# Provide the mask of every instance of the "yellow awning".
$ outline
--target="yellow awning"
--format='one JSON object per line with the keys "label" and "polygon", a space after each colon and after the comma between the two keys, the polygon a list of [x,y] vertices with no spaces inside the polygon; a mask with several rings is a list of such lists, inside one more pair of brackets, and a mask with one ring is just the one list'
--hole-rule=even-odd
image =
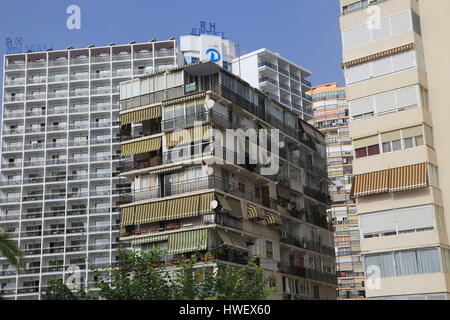
{"label": "yellow awning", "polygon": [[199,211],[199,202],[200,196],[196,195],[194,196],[186,197],[169,200],[167,201],[166,214],[166,219],[171,220],[180,219],[190,217],[197,216]]}
{"label": "yellow awning", "polygon": [[200,215],[204,215],[213,213],[213,209],[211,207],[211,203],[214,199],[214,193],[209,193],[201,195],[200,200],[200,204],[199,213]]}
{"label": "yellow awning", "polygon": [[126,156],[144,153],[154,151],[161,149],[161,137],[156,137],[158,138],[154,138],[123,144],[121,146],[121,154],[122,156]]}
{"label": "yellow awning", "polygon": [[411,43],[406,45],[395,48],[381,52],[368,56],[350,61],[343,63],[342,67],[348,68],[348,67],[364,63],[370,61],[374,60],[390,55],[398,53],[409,50],[415,47],[415,43]]}
{"label": "yellow awning", "polygon": [[150,107],[143,109],[126,113],[122,114],[121,117],[121,125],[126,125],[132,123],[137,123],[152,119],[161,117],[161,106],[156,106],[154,107]]}
{"label": "yellow awning", "polygon": [[408,190],[427,187],[429,185],[428,178],[428,167],[427,163],[418,164],[364,174],[355,176],[352,188],[352,197],[356,198],[371,195],[389,192],[395,192]]}
{"label": "yellow awning", "polygon": [[355,176],[354,183],[354,197],[358,198],[359,197],[377,194],[389,192],[389,170],[382,170],[384,171],[370,172],[372,173],[363,174]]}
{"label": "yellow awning", "polygon": [[271,212],[266,211],[266,216],[265,220],[268,225],[274,224],[278,225],[282,225],[282,221],[280,217],[276,214]]}
{"label": "yellow awning", "polygon": [[390,191],[395,192],[415,189],[424,187],[428,186],[428,167],[426,163],[421,163],[423,164],[419,164],[397,168],[391,170],[391,182]]}
{"label": "yellow awning", "polygon": [[166,106],[188,101],[192,100],[199,99],[203,98],[203,104],[204,102],[204,98],[206,97],[206,93],[201,93],[199,94],[191,95],[180,98],[169,100],[162,103],[163,106]]}
{"label": "yellow awning", "polygon": [[246,208],[247,218],[250,219],[264,219],[265,217],[265,215],[261,208],[258,207],[251,204],[247,204],[247,210]]}
{"label": "yellow awning", "polygon": [[169,235],[168,242],[168,252],[171,254],[176,254],[206,250],[208,241],[208,229],[201,229],[199,230],[195,230],[176,233]]}
{"label": "yellow awning", "polygon": [[179,145],[188,144],[188,143],[211,139],[212,135],[212,128],[210,124],[207,124],[202,126],[185,129],[166,133],[166,146],[170,148]]}
{"label": "yellow awning", "polygon": [[120,224],[122,227],[127,226],[134,225],[134,210],[135,208],[136,207],[133,206],[129,207],[121,208],[120,213]]}
{"label": "yellow awning", "polygon": [[163,221],[177,220],[185,218],[213,213],[210,205],[214,198],[214,193],[207,193],[209,194],[197,195],[149,203],[128,207],[121,209],[121,226],[138,225],[146,224],[154,222]]}

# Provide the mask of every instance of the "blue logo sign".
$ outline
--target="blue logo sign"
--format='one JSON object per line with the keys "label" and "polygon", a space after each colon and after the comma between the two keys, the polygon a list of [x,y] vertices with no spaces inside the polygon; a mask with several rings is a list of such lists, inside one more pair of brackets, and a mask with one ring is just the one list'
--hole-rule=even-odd
{"label": "blue logo sign", "polygon": [[207,24],[205,21],[201,21],[200,24],[200,28],[192,28],[191,35],[194,35],[199,36],[202,34],[206,34],[210,35],[219,36],[223,38],[225,38],[225,36],[224,32],[216,31],[216,24],[211,22],[209,24],[209,28],[207,28]]}
{"label": "blue logo sign", "polygon": [[27,52],[31,51],[32,52],[38,52],[47,50],[53,47],[52,45],[44,44],[23,44],[23,40],[22,37],[14,37],[14,40],[12,37],[8,37],[5,39],[6,45],[6,54],[13,54]]}
{"label": "blue logo sign", "polygon": [[211,48],[206,51],[207,56],[209,53],[210,55],[210,61],[215,62],[217,62],[221,60],[221,55],[218,50]]}

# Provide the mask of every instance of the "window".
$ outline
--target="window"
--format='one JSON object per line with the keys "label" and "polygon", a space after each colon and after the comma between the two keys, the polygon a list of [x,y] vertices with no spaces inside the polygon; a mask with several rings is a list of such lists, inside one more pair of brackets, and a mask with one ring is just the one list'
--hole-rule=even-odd
{"label": "window", "polygon": [[393,152],[401,150],[401,140],[396,140],[394,141],[388,142],[384,142],[383,145],[383,153],[386,153]]}
{"label": "window", "polygon": [[266,241],[266,257],[272,259],[273,259],[273,246],[272,242],[268,241]]}
{"label": "window", "polygon": [[377,145],[374,145],[367,147],[367,152],[368,156],[372,156],[375,155],[380,154],[380,151],[378,143]]}
{"label": "window", "polygon": [[430,184],[435,187],[438,188],[439,188],[439,182],[438,169],[436,166],[430,165],[429,166],[429,174]]}
{"label": "window", "polygon": [[415,50],[409,50],[384,57],[346,68],[345,71],[346,80],[347,84],[351,84],[371,79],[372,78],[416,67],[419,65],[417,61],[422,59],[421,54]]}
{"label": "window", "polygon": [[[367,44],[371,42],[383,39],[409,31],[413,29],[413,22],[415,18],[412,13],[411,9],[406,11],[382,18],[379,22],[379,28],[369,28],[367,23],[342,31],[343,45],[345,50],[355,47]],[[417,23],[414,28],[417,29]]]}

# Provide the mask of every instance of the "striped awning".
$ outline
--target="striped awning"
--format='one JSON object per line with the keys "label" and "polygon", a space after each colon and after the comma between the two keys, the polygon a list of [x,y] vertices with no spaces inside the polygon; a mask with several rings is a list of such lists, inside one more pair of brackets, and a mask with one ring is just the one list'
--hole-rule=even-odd
{"label": "striped awning", "polygon": [[126,156],[144,153],[154,151],[161,149],[161,137],[156,137],[158,138],[154,138],[123,144],[121,146],[121,154],[122,156]]}
{"label": "striped awning", "polygon": [[120,224],[122,227],[127,226],[134,225],[134,211],[135,207],[132,206],[130,207],[121,208],[120,211]]}
{"label": "striped awning", "polygon": [[428,164],[425,163],[412,165],[364,174],[355,176],[352,188],[352,192],[351,196],[355,198],[371,195],[389,192],[396,192],[426,187],[429,185],[428,178]]}
{"label": "striped awning", "polygon": [[[165,106],[176,104],[192,100],[206,97],[206,93],[202,93],[198,94],[185,96],[181,98],[174,99],[163,102],[162,105]],[[204,104],[204,100],[203,98],[203,102],[201,101],[197,104]]]}
{"label": "striped awning", "polygon": [[156,169],[148,171],[148,174],[156,174],[167,173],[177,171],[182,169],[184,167],[181,165],[175,165],[177,166],[173,166],[157,169]]}
{"label": "striped awning", "polygon": [[166,215],[167,209],[166,210],[167,202],[165,201],[158,202],[154,202],[141,205],[135,206],[135,224],[138,225],[143,224],[147,224],[153,222],[162,221],[166,219]]}
{"label": "striped awning", "polygon": [[160,242],[168,240],[168,235],[159,235],[155,236],[145,237],[141,238],[132,240],[131,242],[133,245],[151,243]]}
{"label": "striped awning", "polygon": [[246,214],[248,219],[265,219],[265,215],[261,208],[258,207],[251,204],[247,204]]}
{"label": "striped awning", "polygon": [[405,166],[400,168],[391,169],[391,179],[390,192],[396,192],[426,187],[428,184],[428,171],[427,169],[428,167],[426,163],[421,163],[423,164],[418,164],[409,166]]}
{"label": "striped awning", "polygon": [[210,139],[212,136],[212,128],[210,124],[206,124],[206,125],[180,130],[175,131],[166,133],[166,146],[170,148],[179,145],[188,144],[188,143]]}
{"label": "striped awning", "polygon": [[207,249],[208,237],[208,229],[201,229],[199,230],[195,230],[176,233],[169,235],[168,240],[168,252],[171,254],[178,254],[182,253],[199,251]]}
{"label": "striped awning", "polygon": [[126,125],[132,123],[137,123],[152,119],[161,117],[161,106],[155,106],[153,107],[149,107],[139,110],[121,114],[121,125]]}
{"label": "striped awning", "polygon": [[373,172],[355,176],[354,181],[354,186],[353,195],[355,198],[377,194],[389,192],[389,170],[385,170],[381,171]]}
{"label": "striped awning", "polygon": [[169,200],[167,201],[166,212],[165,216],[167,220],[172,220],[185,218],[190,217],[197,216],[199,211],[199,202],[200,198],[199,194],[194,196],[186,197]]}
{"label": "striped awning", "polygon": [[343,67],[346,68],[360,64],[370,61],[374,60],[387,56],[405,51],[409,50],[415,47],[415,43],[412,43],[405,45],[395,48],[381,52],[368,56],[361,58],[349,61],[342,64]]}
{"label": "striped awning", "polygon": [[272,224],[278,225],[282,225],[282,221],[280,217],[276,214],[271,212],[266,211],[266,216],[265,220],[268,225],[274,225]]}
{"label": "striped awning", "polygon": [[200,215],[204,215],[213,213],[213,209],[211,207],[211,203],[214,199],[214,193],[208,193],[200,196],[200,204],[199,213]]}
{"label": "striped awning", "polygon": [[175,220],[202,215],[213,213],[210,204],[214,199],[214,193],[207,193],[209,194],[197,195],[155,202],[132,206],[121,209],[121,226],[140,225],[154,222]]}

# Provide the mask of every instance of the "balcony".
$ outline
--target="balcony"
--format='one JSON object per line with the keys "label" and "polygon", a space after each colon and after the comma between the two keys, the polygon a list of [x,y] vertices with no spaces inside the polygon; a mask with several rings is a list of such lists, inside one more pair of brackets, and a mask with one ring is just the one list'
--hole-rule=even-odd
{"label": "balcony", "polygon": [[12,80],[8,79],[5,81],[5,86],[10,86],[21,85],[25,85],[25,78],[20,78],[22,79],[16,79]]}
{"label": "balcony", "polygon": [[300,266],[291,265],[286,263],[280,263],[280,271],[283,273],[290,274],[301,277],[305,278],[324,282],[332,284],[337,286],[337,279],[336,275],[315,270],[307,268]]}
{"label": "balcony", "polygon": [[66,58],[62,59],[50,59],[48,65],[50,67],[67,66],[68,64],[68,59]]}
{"label": "balcony", "polygon": [[221,178],[214,176],[208,176],[210,177],[188,180],[182,182],[170,184],[163,187],[156,187],[140,190],[136,190],[130,193],[122,193],[123,201],[133,202],[157,198],[161,198],[192,192],[209,189],[216,189],[242,198],[249,201],[264,205],[272,209],[277,209],[277,202],[275,199],[271,199],[268,203],[263,203],[262,199],[254,192],[254,188],[246,185],[237,185],[224,180]]}
{"label": "balcony", "polygon": [[258,63],[258,66],[259,68],[268,67],[276,71],[278,71],[278,67],[276,65],[266,61],[261,61],[263,62]]}
{"label": "balcony", "polygon": [[280,85],[279,84],[278,81],[272,78],[265,76],[266,77],[261,77],[259,80],[260,84],[264,84],[262,83],[266,82],[270,83],[276,86]]}
{"label": "balcony", "polygon": [[155,58],[162,57],[173,57],[175,55],[175,51],[172,49],[167,49],[165,50],[156,50],[155,53]]}

